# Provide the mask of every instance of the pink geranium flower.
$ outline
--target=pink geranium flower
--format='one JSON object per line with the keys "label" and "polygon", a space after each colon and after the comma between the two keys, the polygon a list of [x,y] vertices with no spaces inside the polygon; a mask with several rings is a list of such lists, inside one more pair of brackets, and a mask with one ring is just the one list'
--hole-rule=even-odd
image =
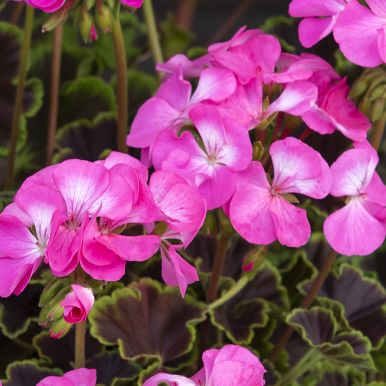
{"label": "pink geranium flower", "polygon": [[66,373],[62,376],[50,376],[45,378],[38,383],[37,386],[95,386],[97,381],[96,374],[96,369],[90,369],[82,368],[80,369],[73,370]]}
{"label": "pink geranium flower", "polygon": [[166,132],[158,136],[152,150],[152,161],[157,170],[167,170],[178,174],[193,185],[197,186],[201,194],[206,200],[208,209],[213,209],[224,205],[231,197],[236,186],[238,172],[246,168],[251,160],[252,156],[252,147],[247,131],[235,121],[223,120],[214,106],[197,106],[191,110],[189,116],[200,136],[203,146],[199,145],[191,132],[185,131],[179,136],[171,132]]}
{"label": "pink geranium flower", "polygon": [[338,19],[334,28],[334,37],[344,55],[352,62],[358,65],[368,67],[375,67],[386,62],[386,4],[384,0],[365,0],[370,8],[363,6],[356,0],[352,0],[341,14]]}
{"label": "pink geranium flower", "polygon": [[337,252],[347,256],[356,255],[367,255],[379,248],[385,239],[386,217],[386,189],[375,169],[378,162],[378,157],[374,149],[363,146],[359,148],[349,150],[342,154],[331,167],[333,181],[331,190],[331,194],[336,197],[347,197],[346,205],[329,216],[324,223],[324,232],[329,243]]}
{"label": "pink geranium flower", "polygon": [[183,73],[183,76],[187,78],[198,78],[205,67],[210,67],[210,59],[208,54],[204,55],[193,60],[191,60],[183,54],[177,54],[165,62],[157,64],[156,68],[159,71],[169,75],[173,75],[176,72],[181,68]]}
{"label": "pink geranium flower", "polygon": [[294,17],[300,17],[304,18],[299,25],[299,39],[304,47],[308,48],[317,43],[332,32],[335,25],[341,12],[343,12],[350,0],[292,0],[289,7],[289,14]]}
{"label": "pink geranium flower", "polygon": [[191,378],[163,373],[156,374],[145,382],[143,386],[156,386],[163,382],[170,386],[198,386],[202,385],[209,386],[265,386],[264,375],[266,371],[258,358],[249,350],[240,346],[234,345],[227,345],[220,349],[211,349],[204,352],[202,357],[204,366],[200,371]]}
{"label": "pink geranium flower", "polygon": [[151,146],[158,134],[163,131],[176,131],[185,124],[190,122],[189,116],[189,112],[192,107],[203,101],[219,102],[230,96],[234,91],[236,87],[236,81],[234,76],[231,71],[221,68],[209,68],[202,71],[199,80],[197,88],[193,94],[191,85],[188,81],[184,80],[181,66],[177,71],[161,85],[157,92],[156,96],[146,101],[140,108],[133,122],[130,133],[127,138],[127,145],[142,148]]}
{"label": "pink geranium flower", "polygon": [[77,284],[71,285],[72,290],[65,298],[61,303],[64,309],[64,320],[69,323],[74,324],[82,322],[86,320],[89,313],[94,303],[95,299],[92,290]]}
{"label": "pink geranium flower", "polygon": [[292,193],[298,193],[318,199],[324,198],[329,192],[331,184],[331,176],[328,166],[319,153],[299,140],[291,137],[274,142],[270,149],[274,170],[274,177],[271,185],[260,162],[252,162],[249,168],[242,173],[238,186],[230,204],[230,219],[237,232],[248,241],[255,244],[270,244],[277,239],[281,244],[293,247],[298,247],[303,245],[308,241],[311,231],[305,210],[295,206],[286,200],[286,195]]}

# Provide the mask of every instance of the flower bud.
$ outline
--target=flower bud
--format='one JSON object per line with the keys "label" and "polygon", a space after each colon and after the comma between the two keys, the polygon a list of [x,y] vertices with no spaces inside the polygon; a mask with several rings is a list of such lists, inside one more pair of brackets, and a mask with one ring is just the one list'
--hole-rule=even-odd
{"label": "flower bud", "polygon": [[72,325],[68,323],[62,318],[60,318],[52,323],[49,330],[50,337],[56,339],[60,339],[64,337],[70,330]]}
{"label": "flower bud", "polygon": [[73,291],[69,293],[61,303],[64,308],[64,320],[69,323],[74,324],[82,322],[86,320],[89,313],[94,303],[95,299],[91,289],[78,285],[74,284],[71,286]]}
{"label": "flower bud", "polygon": [[104,32],[109,32],[111,29],[111,24],[112,20],[110,8],[104,5],[101,5],[97,7],[95,17],[96,22],[99,28]]}
{"label": "flower bud", "polygon": [[93,25],[93,20],[89,13],[85,12],[84,12],[80,20],[79,25],[80,34],[85,42],[89,42],[90,40],[90,35]]}

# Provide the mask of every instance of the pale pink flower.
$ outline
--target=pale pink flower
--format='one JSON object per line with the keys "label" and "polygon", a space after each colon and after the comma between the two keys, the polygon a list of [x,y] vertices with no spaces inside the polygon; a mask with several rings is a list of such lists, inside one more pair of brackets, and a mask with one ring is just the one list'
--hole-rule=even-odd
{"label": "pale pink flower", "polygon": [[55,12],[61,8],[62,8],[65,3],[65,0],[25,0],[25,2],[29,5],[33,7],[41,10],[46,13],[51,13]]}
{"label": "pale pink flower", "polygon": [[363,146],[347,151],[340,156],[331,167],[332,177],[332,183],[331,194],[336,197],[347,197],[346,205],[329,216],[324,223],[324,232],[327,240],[334,250],[341,254],[349,256],[354,255],[368,255],[381,246],[385,238],[386,230],[386,189],[375,169],[379,161],[375,150],[369,147]]}
{"label": "pale pink flower", "polygon": [[191,132],[185,131],[179,136],[172,132],[165,132],[159,135],[153,146],[152,153],[152,160],[156,170],[167,170],[178,174],[193,185],[197,186],[201,195],[206,199],[208,209],[213,209],[221,206],[229,200],[235,190],[237,179],[237,173],[247,167],[252,157],[252,147],[247,130],[235,121],[223,120],[215,107],[202,105],[191,109],[189,116],[200,136],[202,141],[202,149]]}
{"label": "pale pink flower", "polygon": [[370,8],[363,6],[356,0],[352,0],[340,15],[334,28],[334,37],[344,55],[352,62],[358,65],[366,67],[375,67],[386,62],[386,4],[384,0],[365,0]]}
{"label": "pale pink flower", "polygon": [[277,239],[281,244],[293,247],[298,247],[303,245],[308,241],[311,231],[305,210],[294,205],[287,201],[286,195],[292,193],[299,193],[317,199],[324,198],[329,192],[331,184],[331,176],[328,166],[319,153],[299,140],[291,137],[274,142],[270,149],[274,172],[273,184],[269,183],[261,163],[257,162],[252,162],[249,168],[241,174],[238,186],[230,204],[229,213],[232,224],[240,235],[248,241],[255,244],[270,244]]}
{"label": "pale pink flower", "polygon": [[96,370],[92,369],[81,368],[79,369],[73,370],[66,373],[62,376],[50,376],[45,378],[39,382],[36,386],[95,386],[97,381]]}
{"label": "pale pink flower", "polygon": [[303,46],[307,48],[311,47],[317,43],[332,32],[341,12],[343,12],[350,0],[292,0],[289,7],[289,14],[294,17],[300,17],[304,18],[299,25],[299,39]]}
{"label": "pale pink flower", "polygon": [[204,352],[202,357],[204,366],[200,371],[191,378],[163,373],[157,374],[145,381],[144,386],[155,386],[163,382],[170,386],[198,386],[202,385],[209,386],[265,386],[264,375],[266,371],[259,359],[249,350],[240,346],[234,345],[227,345],[220,349],[211,349]]}
{"label": "pale pink flower", "polygon": [[202,71],[199,80],[196,90],[192,95],[192,86],[188,81],[184,80],[181,67],[179,67],[176,72],[161,85],[156,94],[156,96],[149,99],[140,107],[132,125],[130,133],[127,138],[127,145],[142,148],[151,146],[158,134],[163,131],[176,131],[189,121],[189,112],[191,108],[201,102],[206,101],[219,102],[230,96],[234,91],[236,87],[236,81],[234,76],[231,71],[220,68],[209,68]]}
{"label": "pale pink flower", "polygon": [[72,291],[67,294],[65,298],[60,304],[64,309],[64,320],[69,323],[74,324],[82,322],[86,320],[89,313],[94,303],[95,299],[92,290],[77,284],[71,285]]}

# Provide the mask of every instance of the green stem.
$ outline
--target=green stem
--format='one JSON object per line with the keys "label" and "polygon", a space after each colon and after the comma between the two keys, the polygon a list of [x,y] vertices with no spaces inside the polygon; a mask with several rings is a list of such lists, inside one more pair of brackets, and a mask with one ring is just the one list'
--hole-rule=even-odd
{"label": "green stem", "polygon": [[12,123],[10,140],[7,173],[5,181],[5,189],[9,189],[13,186],[14,180],[14,173],[18,140],[20,125],[23,109],[23,105],[24,93],[26,81],[28,65],[28,61],[30,53],[31,42],[34,14],[34,10],[31,6],[26,6],[24,30],[23,40],[20,55],[20,59],[18,73],[18,82],[12,117]]}
{"label": "green stem", "polygon": [[126,140],[128,125],[128,84],[127,71],[126,54],[123,34],[119,16],[119,9],[114,16],[112,22],[112,36],[115,55],[117,74],[117,126],[118,130],[117,135],[117,149],[122,152],[127,152]]}
{"label": "green stem", "polygon": [[317,362],[318,353],[315,350],[311,349],[296,363],[296,365],[289,370],[279,381],[275,386],[287,386],[299,379],[303,375],[313,367]]}
{"label": "green stem", "polygon": [[145,21],[147,28],[149,40],[155,64],[163,62],[163,56],[157,29],[152,1],[153,0],[144,0],[143,7],[143,12]]}
{"label": "green stem", "polygon": [[55,147],[55,138],[57,127],[58,112],[59,92],[60,83],[61,63],[63,29],[63,25],[58,25],[53,32],[52,47],[51,70],[50,99],[50,105],[48,122],[47,137],[46,162],[47,165],[51,163]]}
{"label": "green stem", "polygon": [[85,367],[85,347],[86,325],[86,321],[81,322],[75,325],[75,356],[74,367],[77,368],[81,368]]}

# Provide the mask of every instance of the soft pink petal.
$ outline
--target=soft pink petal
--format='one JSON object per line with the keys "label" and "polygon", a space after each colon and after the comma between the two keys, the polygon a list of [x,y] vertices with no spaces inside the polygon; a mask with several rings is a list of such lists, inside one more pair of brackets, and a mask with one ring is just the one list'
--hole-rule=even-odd
{"label": "soft pink petal", "polygon": [[79,369],[73,370],[66,373],[64,375],[65,378],[70,380],[77,386],[95,386],[95,385],[97,381],[97,377],[96,370],[92,369],[81,368]]}
{"label": "soft pink petal", "polygon": [[109,264],[105,265],[97,265],[90,263],[88,260],[81,258],[80,263],[84,271],[90,275],[93,278],[97,280],[112,281],[118,281],[124,276],[125,272],[125,268],[126,262],[118,257]]}
{"label": "soft pink petal", "polygon": [[385,18],[373,14],[370,9],[362,5],[356,0],[351,0],[348,4],[345,9],[340,15],[334,28],[334,37],[343,53],[349,60],[355,64],[366,67],[376,67],[384,62],[379,52],[378,45],[378,30],[385,27]]}
{"label": "soft pink petal", "polygon": [[306,81],[294,81],[296,82],[289,83],[284,89],[281,95],[268,107],[267,111],[267,115],[270,115],[276,112],[282,111],[296,116],[301,115],[305,113],[310,110],[315,103],[317,99],[318,94],[318,90],[316,86],[310,82]]}
{"label": "soft pink petal", "polygon": [[307,112],[301,116],[302,119],[307,126],[311,129],[321,134],[330,134],[334,132],[336,128],[331,118],[326,111],[315,105]]}
{"label": "soft pink petal", "polygon": [[369,6],[372,11],[377,15],[386,18],[386,3],[382,0],[366,0],[366,2]]}
{"label": "soft pink petal", "polygon": [[32,220],[29,215],[22,210],[15,202],[13,202],[5,207],[1,213],[0,217],[4,215],[11,216],[16,218],[27,227],[30,228],[33,224]]}
{"label": "soft pink petal", "polygon": [[378,160],[372,151],[367,149],[352,149],[345,152],[331,165],[332,181],[331,194],[336,197],[343,196],[356,196],[365,193],[374,173]]}
{"label": "soft pink petal", "polygon": [[99,164],[93,163],[86,161],[74,159],[63,162],[56,167],[53,173],[54,183],[59,190],[66,204],[68,216],[79,220],[88,211],[91,206],[104,192],[108,188],[109,182],[109,175],[106,168]]}
{"label": "soft pink petal", "polygon": [[311,228],[307,218],[307,214],[305,210],[295,206],[286,201],[285,199],[279,196],[275,196],[271,203],[270,210],[274,224],[276,236],[281,244],[291,247],[299,247],[305,245],[309,239],[311,234]]}
{"label": "soft pink petal", "polygon": [[322,18],[306,18],[301,21],[299,25],[299,39],[302,45],[306,48],[310,48],[332,32],[333,28],[335,25],[338,15],[330,17]]}
{"label": "soft pink petal", "polygon": [[209,68],[202,71],[199,80],[197,87],[191,99],[191,103],[198,103],[205,100],[210,100],[215,102],[219,102],[224,100],[227,98],[235,91],[237,83],[235,78],[232,72],[226,69],[218,68]]}
{"label": "soft pink petal", "polygon": [[140,8],[142,5],[144,0],[120,0],[122,4],[123,4],[130,7],[136,8]]}
{"label": "soft pink petal", "polygon": [[289,15],[296,17],[302,17],[325,16],[330,16],[340,12],[344,9],[346,2],[345,0],[292,0],[289,7]]}
{"label": "soft pink petal", "polygon": [[377,41],[378,45],[379,53],[384,63],[386,63],[386,27],[378,31],[378,36]]}
{"label": "soft pink petal", "polygon": [[209,56],[205,55],[194,60],[190,60],[183,54],[177,54],[164,63],[157,64],[157,70],[163,72],[167,74],[174,74],[178,68],[182,68],[183,74],[186,77],[199,77],[202,71],[205,67],[209,66]]}
{"label": "soft pink petal", "polygon": [[169,386],[196,386],[196,383],[188,378],[179,375],[175,375],[164,373],[158,373],[145,381],[143,385],[144,386],[158,386],[159,384],[164,383]]}
{"label": "soft pink petal", "polygon": [[367,188],[366,197],[367,200],[382,206],[386,207],[386,187],[384,183],[382,181],[378,173],[374,172],[374,173]]}
{"label": "soft pink petal", "polygon": [[364,256],[372,253],[381,246],[385,238],[385,227],[363,207],[363,202],[359,199],[352,199],[347,205],[333,213],[327,218],[324,224],[324,232],[327,240],[333,249],[339,253],[348,256],[357,255]]}
{"label": "soft pink petal", "polygon": [[74,383],[70,380],[67,379],[63,377],[57,376],[49,376],[40,381],[36,386],[74,386]]}
{"label": "soft pink petal", "polygon": [[298,139],[291,137],[285,139],[276,141],[270,146],[270,152],[274,168],[274,179],[272,185],[275,190],[279,193],[300,193],[315,198],[320,199],[326,197],[330,191],[332,180],[331,174],[328,165],[318,152]]}
{"label": "soft pink petal", "polygon": [[232,224],[238,233],[250,243],[259,244],[269,244],[276,240],[274,225],[271,214],[269,210],[272,198],[269,185],[265,175],[265,172],[261,164],[257,162],[253,162],[247,172],[249,176],[245,179],[249,182],[240,183],[233,196],[230,206],[230,217]]}

